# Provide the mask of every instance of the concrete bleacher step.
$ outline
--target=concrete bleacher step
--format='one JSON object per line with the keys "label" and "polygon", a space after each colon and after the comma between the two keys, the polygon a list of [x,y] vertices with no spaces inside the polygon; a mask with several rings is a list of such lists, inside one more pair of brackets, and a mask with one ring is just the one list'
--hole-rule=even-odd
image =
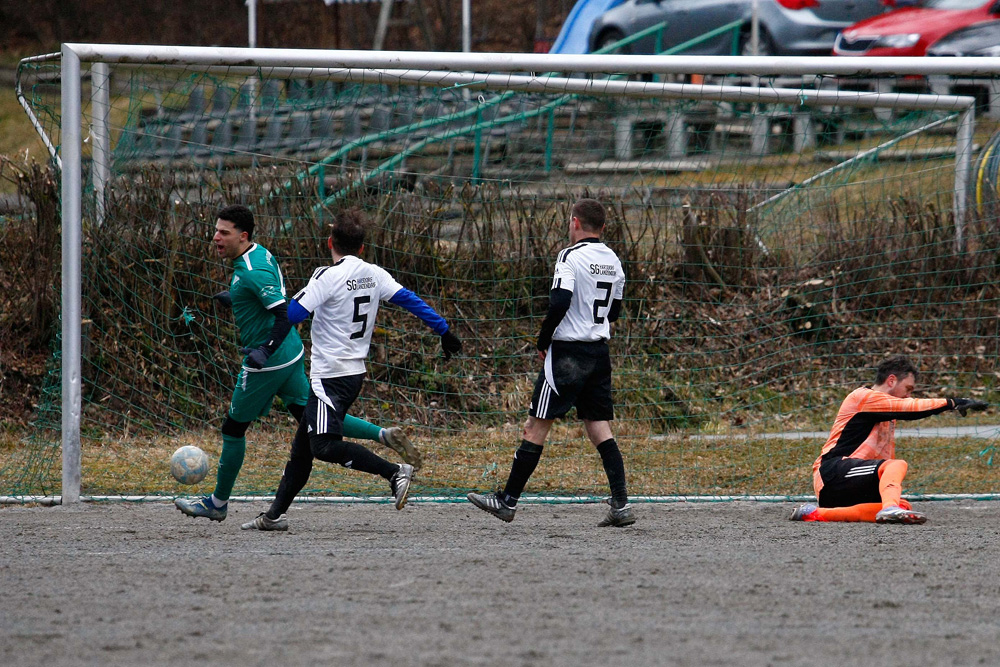
{"label": "concrete bleacher step", "polygon": [[567,174],[616,173],[628,172],[639,173],[651,172],[658,173],[674,173],[703,171],[719,164],[719,160],[706,158],[698,159],[679,159],[617,160],[612,159],[583,162],[568,162],[562,167],[562,171]]}
{"label": "concrete bleacher step", "polygon": [[[630,105],[588,100],[558,106],[552,112],[551,134],[548,113],[481,131],[479,174],[485,178],[512,178],[552,167],[544,178],[593,173],[618,174],[701,170],[737,155],[778,155],[826,144],[861,138],[877,142],[930,122],[920,118],[896,117],[889,122],[872,114],[845,117],[835,108],[793,112],[779,105],[761,106],[752,114],[746,109],[709,103],[670,110],[669,105],[630,110]],[[251,114],[247,101],[256,93],[258,102],[264,93],[248,87],[231,96],[217,87],[210,96],[193,92],[184,111],[150,113],[148,120],[159,136],[136,137],[136,150],[141,159],[184,159],[225,161],[237,168],[275,158],[321,159],[353,139],[474,108],[461,98],[429,97],[417,90],[411,99],[352,99],[350,104],[334,102],[335,93],[308,91],[298,97],[285,99],[272,85],[267,94],[274,104]],[[406,158],[407,168],[435,171],[443,162],[454,176],[471,173],[476,146],[472,132],[428,144],[420,153]],[[395,136],[351,151],[346,160],[372,168],[426,138],[473,124],[477,116]],[[526,96],[483,108],[480,120],[530,111],[552,99]],[[913,151],[884,151],[877,159],[926,159],[954,155],[954,148],[940,147]],[[816,159],[841,161],[856,156],[858,149],[816,151]],[[935,128],[935,132],[954,134],[955,122]],[[191,106],[200,107],[200,117],[191,115]],[[228,114],[220,112],[231,102]]]}
{"label": "concrete bleacher step", "polygon": [[[881,151],[871,158],[880,161],[901,161],[922,160],[940,158],[950,158],[956,156],[956,146],[942,146],[912,149],[899,149],[889,148]],[[840,162],[856,157],[870,149],[847,149],[843,150],[833,150],[815,151],[814,158],[819,161]],[[978,152],[981,148],[981,144],[973,144],[972,153]]]}

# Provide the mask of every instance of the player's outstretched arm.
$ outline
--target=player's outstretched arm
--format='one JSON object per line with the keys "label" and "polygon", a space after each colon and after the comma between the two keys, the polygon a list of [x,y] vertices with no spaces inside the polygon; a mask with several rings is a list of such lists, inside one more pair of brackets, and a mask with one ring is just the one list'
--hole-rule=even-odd
{"label": "player's outstretched arm", "polygon": [[960,413],[962,417],[966,416],[967,412],[972,411],[977,412],[986,410],[990,405],[986,402],[978,399],[960,398],[947,399],[952,403],[952,408]]}
{"label": "player's outstretched arm", "polygon": [[980,411],[986,409],[988,404],[977,399],[957,398],[941,398],[929,399],[907,398],[897,398],[881,392],[872,392],[866,400],[860,413],[879,422],[893,420],[911,421],[921,419],[950,410],[957,410],[964,416],[969,411]]}
{"label": "player's outstretched arm", "polygon": [[241,352],[247,355],[244,362],[247,367],[257,369],[263,368],[267,360],[282,343],[293,326],[288,317],[288,309],[286,303],[283,301],[267,309],[276,319],[265,343],[256,348],[241,348]]}
{"label": "player's outstretched arm", "polygon": [[451,330],[446,320],[418,296],[406,288],[401,288],[390,298],[389,302],[404,308],[419,318],[433,331],[441,337],[441,343],[445,358],[450,359],[452,355],[462,350],[462,342]]}

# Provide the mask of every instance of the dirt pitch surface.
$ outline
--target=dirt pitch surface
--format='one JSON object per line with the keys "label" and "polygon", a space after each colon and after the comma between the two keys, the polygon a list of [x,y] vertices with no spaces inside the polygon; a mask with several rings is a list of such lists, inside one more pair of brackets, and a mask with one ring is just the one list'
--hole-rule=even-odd
{"label": "dirt pitch surface", "polygon": [[167,504],[101,504],[72,507],[0,507],[0,665],[358,665],[482,666],[585,665],[1000,665],[1000,502],[923,502],[931,520],[924,526],[794,523],[787,520],[792,504],[638,504],[639,523],[629,529],[596,528],[602,505],[523,505],[513,524],[504,524],[467,504],[412,503],[399,513],[387,505],[293,505],[289,533],[241,532],[238,526],[264,508],[263,504],[235,504],[224,524],[189,519]]}

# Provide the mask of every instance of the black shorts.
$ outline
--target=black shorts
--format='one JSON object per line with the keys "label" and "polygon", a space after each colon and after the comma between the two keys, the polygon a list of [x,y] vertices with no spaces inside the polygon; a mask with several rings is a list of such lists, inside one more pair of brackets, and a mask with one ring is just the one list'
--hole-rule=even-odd
{"label": "black shorts", "polygon": [[529,411],[529,416],[548,420],[564,416],[575,405],[579,419],[591,421],[609,421],[614,419],[612,396],[611,367],[609,349],[606,341],[590,342],[575,342],[553,341],[546,365],[551,361],[552,380],[554,388],[546,378],[546,368],[542,369],[536,381]]}
{"label": "black shorts", "polygon": [[885,460],[880,459],[870,460],[864,459],[844,458],[842,459],[830,459],[821,463],[819,471],[824,484],[819,493],[818,502],[820,507],[847,507],[864,503],[881,503],[878,469]]}
{"label": "black shorts", "polygon": [[358,375],[310,380],[310,391],[303,417],[309,435],[325,434],[343,437],[343,421],[349,409],[360,393],[364,379],[364,374]]}

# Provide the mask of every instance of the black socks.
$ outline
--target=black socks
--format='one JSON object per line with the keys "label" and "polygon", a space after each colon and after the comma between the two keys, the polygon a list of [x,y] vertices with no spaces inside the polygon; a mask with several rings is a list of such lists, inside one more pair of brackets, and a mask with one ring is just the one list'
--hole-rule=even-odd
{"label": "black socks", "polygon": [[523,439],[519,448],[516,450],[509,477],[503,492],[499,494],[500,500],[509,507],[515,507],[520,496],[528,480],[539,462],[543,447]]}
{"label": "black socks", "polygon": [[606,474],[608,478],[612,496],[612,506],[617,509],[623,507],[628,501],[623,460],[615,439],[611,438],[596,446],[601,457]]}

